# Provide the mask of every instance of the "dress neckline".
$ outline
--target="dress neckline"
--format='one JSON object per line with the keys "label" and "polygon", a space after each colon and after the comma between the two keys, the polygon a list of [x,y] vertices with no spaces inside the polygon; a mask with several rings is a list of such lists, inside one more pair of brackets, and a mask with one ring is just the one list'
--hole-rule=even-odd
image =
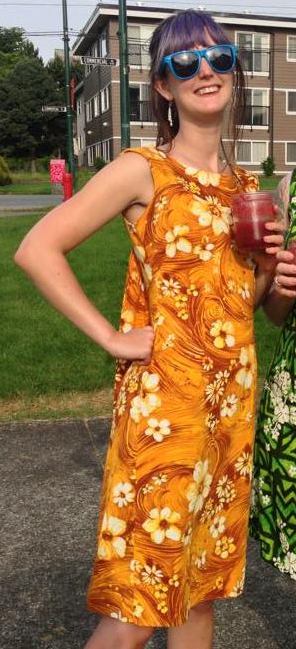
{"label": "dress neckline", "polygon": [[[232,179],[235,177],[235,173],[229,173],[224,171],[220,172],[214,172],[205,169],[192,167],[190,165],[186,165],[164,151],[153,146],[154,151],[164,156],[167,160],[172,162],[176,166],[182,168],[186,174],[186,170],[189,176],[194,176],[198,174],[206,174],[219,177],[225,179]],[[191,173],[188,173],[189,169]]]}

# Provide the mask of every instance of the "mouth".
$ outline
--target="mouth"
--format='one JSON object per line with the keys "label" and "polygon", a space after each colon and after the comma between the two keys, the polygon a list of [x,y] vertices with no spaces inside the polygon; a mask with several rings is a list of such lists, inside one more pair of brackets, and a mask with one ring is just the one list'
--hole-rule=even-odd
{"label": "mouth", "polygon": [[203,95],[213,94],[217,93],[220,89],[220,86],[216,85],[210,85],[212,86],[207,86],[199,88],[196,90],[195,90],[194,94]]}

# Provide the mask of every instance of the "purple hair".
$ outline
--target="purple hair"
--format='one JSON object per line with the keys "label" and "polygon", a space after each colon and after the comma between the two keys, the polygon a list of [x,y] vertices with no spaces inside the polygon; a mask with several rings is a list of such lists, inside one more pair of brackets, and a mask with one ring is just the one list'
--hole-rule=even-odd
{"label": "purple hair", "polygon": [[[179,119],[175,104],[172,105],[172,114],[173,122],[172,127],[168,121],[168,114],[169,102],[156,91],[154,86],[157,79],[166,77],[167,69],[161,70],[161,64],[164,56],[173,52],[191,48],[197,44],[203,46],[212,45],[211,41],[218,44],[231,42],[219,24],[208,14],[193,9],[189,9],[172,15],[160,23],[155,30],[152,36],[149,49],[151,60],[150,76],[152,107],[158,125],[157,146],[167,143],[171,145],[172,141],[179,129]],[[245,109],[245,80],[241,66],[238,60],[234,74],[234,91],[230,109],[231,115],[229,133],[233,141],[232,154],[234,153],[235,143],[238,139]]]}

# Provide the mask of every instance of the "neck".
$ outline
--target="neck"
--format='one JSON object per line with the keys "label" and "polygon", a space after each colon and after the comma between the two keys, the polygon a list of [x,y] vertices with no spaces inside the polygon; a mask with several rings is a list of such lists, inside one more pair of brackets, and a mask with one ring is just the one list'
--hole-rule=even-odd
{"label": "neck", "polygon": [[171,151],[173,156],[178,158],[180,162],[195,168],[207,170],[216,173],[222,170],[220,151],[221,147],[220,143],[221,139],[221,123],[213,124],[206,126],[204,124],[201,126],[191,123],[187,124],[183,122],[173,142]]}

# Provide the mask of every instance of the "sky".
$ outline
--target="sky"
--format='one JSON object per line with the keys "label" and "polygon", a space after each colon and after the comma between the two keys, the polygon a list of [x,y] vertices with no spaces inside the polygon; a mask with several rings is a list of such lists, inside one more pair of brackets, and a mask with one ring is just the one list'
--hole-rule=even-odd
{"label": "sky", "polygon": [[[45,62],[54,56],[54,49],[63,49],[62,33],[62,0],[47,0],[43,2],[39,0],[0,0],[0,26],[5,27],[17,26],[25,29],[28,37],[38,49]],[[138,3],[134,0],[131,4],[138,4],[162,7],[176,7],[183,9],[190,7],[202,7],[209,12],[213,11],[238,12],[273,15],[279,17],[291,17],[296,18],[296,5],[295,0],[279,0],[224,0],[223,4],[214,0],[207,2],[200,1],[199,5],[191,0],[144,0]],[[82,29],[96,6],[95,0],[67,0],[68,6],[68,19],[69,33],[74,33],[69,45],[74,43],[78,31]]]}

